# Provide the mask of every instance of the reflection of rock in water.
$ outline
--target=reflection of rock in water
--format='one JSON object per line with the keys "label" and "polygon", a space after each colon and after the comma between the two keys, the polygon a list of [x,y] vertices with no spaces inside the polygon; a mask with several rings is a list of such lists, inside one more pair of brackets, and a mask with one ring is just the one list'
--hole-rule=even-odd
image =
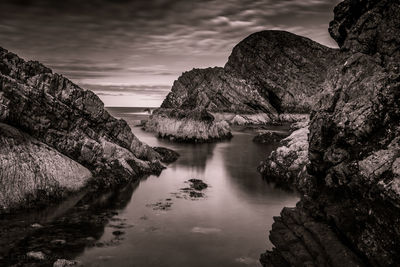
{"label": "reflection of rock in water", "polygon": [[[129,202],[133,193],[138,186],[138,182],[128,184],[110,191],[100,193],[90,192],[79,199],[73,199],[72,204],[65,206],[63,211],[58,210],[58,217],[52,217],[44,212],[43,219],[30,214],[21,214],[13,217],[5,216],[0,221],[2,225],[0,232],[0,265],[5,266],[16,264],[34,264],[39,262],[35,259],[26,257],[27,253],[32,251],[44,253],[45,259],[40,261],[41,265],[51,265],[58,259],[70,259],[75,257],[81,253],[86,246],[111,246],[116,245],[123,240],[123,228],[134,227],[125,223],[123,218],[119,218],[117,210],[124,208]],[[104,243],[96,241],[103,235],[105,226],[111,221],[110,227],[114,227],[116,233],[113,239]],[[35,219],[40,219],[39,223],[43,227],[30,227],[34,222]]]}
{"label": "reflection of rock in water", "polygon": [[[242,191],[253,197],[258,195],[261,196],[265,194],[266,188],[272,188],[267,182],[260,179],[254,179],[249,177],[258,177],[259,175],[256,170],[257,167],[260,161],[265,158],[265,155],[270,153],[278,144],[275,143],[270,145],[267,144],[261,145],[251,142],[255,134],[253,130],[253,134],[243,134],[243,132],[237,133],[234,134],[235,142],[235,146],[227,146],[221,151],[222,159],[225,169],[229,174],[229,176],[235,186],[240,187]],[[270,190],[270,194],[280,194],[280,192],[275,190]],[[282,129],[286,129],[283,126]]]}
{"label": "reflection of rock in water", "polygon": [[[213,155],[214,150],[217,144],[214,143],[207,143],[203,144],[188,144],[182,145],[186,148],[181,152],[181,156],[176,164],[190,169],[195,171],[200,174],[200,173],[204,173],[205,168],[208,161]],[[224,142],[229,142],[228,140]],[[179,147],[179,144],[176,145]]]}

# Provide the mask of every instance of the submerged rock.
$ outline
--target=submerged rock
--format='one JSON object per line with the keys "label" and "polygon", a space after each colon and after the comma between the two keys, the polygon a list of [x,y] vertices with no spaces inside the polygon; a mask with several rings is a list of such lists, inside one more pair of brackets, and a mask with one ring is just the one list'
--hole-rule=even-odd
{"label": "submerged rock", "polygon": [[59,267],[76,266],[82,266],[82,264],[78,261],[62,259],[58,259],[55,263],[54,261],[53,267]]}
{"label": "submerged rock", "polygon": [[209,186],[201,180],[199,179],[189,179],[191,180],[187,180],[191,183],[190,187],[196,190],[200,191],[207,188]]}

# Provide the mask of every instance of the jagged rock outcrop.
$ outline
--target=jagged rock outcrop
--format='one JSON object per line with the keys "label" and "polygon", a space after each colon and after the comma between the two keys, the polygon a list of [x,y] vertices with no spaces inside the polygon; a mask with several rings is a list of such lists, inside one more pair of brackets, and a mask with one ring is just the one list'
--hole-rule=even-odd
{"label": "jagged rock outcrop", "polygon": [[225,71],[226,69],[219,67],[203,69],[195,69],[183,73],[174,83],[170,92],[162,103],[161,108],[172,108],[186,110],[191,110],[199,108],[203,108],[213,112],[235,112],[245,114],[254,114],[258,112],[264,112],[270,114],[275,114],[276,110],[268,101],[260,95],[255,85],[248,81],[232,73]]}
{"label": "jagged rock outcrop", "polygon": [[175,81],[171,91],[162,104],[160,108],[167,108],[192,109],[201,107],[213,112],[227,112],[245,114],[267,113],[274,120],[279,113],[306,113],[310,111],[312,99],[319,90],[321,84],[325,79],[328,67],[335,61],[337,51],[319,44],[307,38],[283,31],[262,31],[250,35],[235,46],[224,68],[195,69],[185,73]]}
{"label": "jagged rock outcrop", "polygon": [[[262,31],[251,35],[235,46],[224,68],[219,67],[203,69],[195,69],[184,73],[174,83],[171,91],[163,102],[158,112],[168,114],[170,109],[178,109],[192,112],[196,109],[205,109],[213,114],[217,121],[225,120],[232,124],[257,124],[270,123],[278,121],[292,121],[302,120],[308,118],[304,114],[308,113],[321,84],[325,79],[328,67],[336,60],[337,50],[325,47],[307,38],[283,31]],[[163,125],[171,122],[156,116],[150,117],[151,124]]]}
{"label": "jagged rock outcrop", "polygon": [[308,126],[291,132],[291,135],[280,141],[280,146],[275,150],[258,166],[258,170],[264,179],[277,185],[280,187],[288,189],[296,189],[302,191],[308,188],[310,178],[307,173],[306,166],[309,162],[308,157],[308,135],[309,131]]}
{"label": "jagged rock outcrop", "polygon": [[64,77],[54,73],[48,68],[38,62],[32,61],[28,62],[0,47],[0,122],[7,124],[29,135],[89,169],[95,177],[101,177],[98,182],[106,185],[128,180],[146,173],[159,173],[164,166],[160,163],[161,156],[151,148],[138,140],[124,120],[117,120],[106,111],[102,102],[93,92],[82,89]]}
{"label": "jagged rock outcrop", "polygon": [[[311,115],[309,142],[309,159],[308,172],[311,176],[308,194],[304,194],[295,212],[304,213],[310,222],[322,223],[332,229],[341,244],[353,252],[359,259],[355,262],[342,259],[341,265],[328,261],[321,265],[315,259],[308,264],[297,262],[297,266],[397,266],[400,261],[400,175],[400,75],[399,67],[400,56],[398,52],[400,47],[400,1],[345,0],[335,8],[335,18],[330,27],[331,34],[337,40],[342,52],[342,61],[330,71],[323,88],[323,93]],[[288,234],[287,230],[280,232],[274,226],[270,236],[277,249],[262,256],[262,263],[266,266],[283,266],[275,263],[277,259],[289,266],[294,266],[286,251],[297,252],[296,248],[289,248],[284,237]],[[333,248],[321,233],[317,235],[321,247]],[[286,224],[290,222],[284,211],[275,224]],[[291,228],[301,227],[302,223],[295,222]],[[313,251],[306,250],[307,257],[313,255]],[[297,240],[305,241],[301,235],[296,235]]]}

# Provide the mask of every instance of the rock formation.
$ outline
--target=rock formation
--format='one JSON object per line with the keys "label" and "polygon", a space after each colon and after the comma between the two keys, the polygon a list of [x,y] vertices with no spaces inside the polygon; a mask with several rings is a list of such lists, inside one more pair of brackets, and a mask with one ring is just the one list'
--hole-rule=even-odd
{"label": "rock formation", "polygon": [[[256,124],[269,123],[277,121],[294,121],[308,117],[303,115],[309,113],[312,104],[327,73],[328,68],[336,58],[337,50],[325,47],[307,38],[283,31],[262,31],[251,35],[235,46],[224,68],[219,67],[203,69],[195,69],[184,73],[175,81],[171,90],[158,111],[159,115],[165,110],[166,116],[172,108],[191,112],[197,109],[205,109],[213,114],[216,122],[224,120],[232,124]],[[149,125],[171,123],[176,125],[176,118],[171,121],[160,120],[160,116],[152,116]],[[154,127],[144,127],[154,131]]]}
{"label": "rock formation", "polygon": [[308,113],[311,109],[313,103],[313,99],[320,89],[320,85],[324,81],[329,67],[335,60],[337,51],[319,44],[307,38],[290,33],[281,31],[264,31],[250,35],[235,46],[225,66],[226,71],[237,75],[255,84],[258,92],[264,98],[273,106],[278,113]]}
{"label": "rock formation", "polygon": [[[35,157],[34,152],[42,153],[45,149],[49,150],[49,155],[42,155],[46,165],[51,164],[48,160],[51,154],[61,159],[59,165],[60,169],[64,164],[66,168],[54,171],[50,168],[45,170],[41,166],[38,171],[50,171],[45,175],[55,175],[61,172],[70,172],[73,164],[78,174],[83,166],[90,170],[94,177],[101,177],[96,181],[103,184],[112,184],[131,179],[145,173],[160,172],[163,166],[160,162],[161,156],[151,148],[137,139],[125,121],[116,119],[104,110],[104,106],[100,99],[92,92],[81,88],[62,76],[54,73],[48,68],[38,62],[32,61],[28,62],[0,47],[0,121],[19,130],[7,131],[7,137],[3,133],[1,147],[11,142],[19,142],[19,146],[10,150],[14,155],[17,151],[23,151],[20,157],[16,156],[15,161],[22,160],[23,155]],[[35,167],[32,162],[26,169],[17,169],[15,175],[7,175],[11,178],[28,175],[31,168]],[[14,141],[9,135],[10,132],[15,132],[17,136]],[[2,172],[6,171],[6,165],[1,165]],[[29,150],[33,143],[37,148]],[[75,165],[68,158],[75,160]],[[68,176],[64,179],[73,178]],[[27,150],[23,147],[26,144]]]}
{"label": "rock formation", "polygon": [[[308,186],[302,189],[302,197],[295,210],[284,210],[279,218],[276,218],[270,237],[276,248],[262,256],[261,260],[264,266],[398,266],[400,259],[400,171],[400,36],[400,1],[382,0],[347,0],[336,6],[334,21],[331,22],[329,31],[341,48],[340,62],[331,69],[322,87],[323,93],[311,115],[309,142]],[[314,224],[318,226],[328,230],[320,231],[313,230]]]}
{"label": "rock formation", "polygon": [[162,138],[166,138],[172,141],[183,142],[208,142],[216,140],[231,138],[232,136],[229,125],[226,121],[215,121],[214,116],[204,109],[200,110],[196,109],[189,112],[190,113],[177,109],[165,109],[154,111],[151,119],[145,122],[144,130],[158,133],[158,136]]}
{"label": "rock formation", "polygon": [[290,189],[303,187],[302,183],[308,180],[308,174],[307,176],[306,166],[309,162],[308,157],[308,132],[309,134],[308,126],[297,130],[280,142],[281,146],[279,147],[270,154],[266,160],[262,161],[258,167],[258,170],[267,181],[277,184],[278,186]]}
{"label": "rock formation", "polygon": [[82,188],[91,176],[90,171],[81,165],[50,147],[38,141],[27,134],[20,131],[8,125],[0,123],[0,207],[0,211],[10,210],[23,204],[26,207],[32,206],[36,201],[42,201],[36,197],[51,199],[64,193]]}

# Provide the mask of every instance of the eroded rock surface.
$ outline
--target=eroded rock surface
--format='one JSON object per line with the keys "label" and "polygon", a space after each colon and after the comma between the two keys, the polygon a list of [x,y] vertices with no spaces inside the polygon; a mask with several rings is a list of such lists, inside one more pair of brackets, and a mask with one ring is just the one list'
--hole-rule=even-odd
{"label": "eroded rock surface", "polygon": [[[311,222],[316,221],[330,228],[342,245],[348,248],[359,260],[336,256],[342,259],[341,265],[337,265],[332,260],[320,265],[316,257],[308,265],[300,262],[292,263],[286,251],[297,252],[297,248],[290,245],[304,239],[302,235],[296,234],[297,241],[284,240],[290,232],[278,230],[280,224],[289,225],[292,221],[284,212],[273,228],[270,236],[277,249],[262,255],[262,261],[265,266],[280,266],[278,260],[293,266],[398,266],[400,256],[400,190],[399,161],[400,153],[400,74],[399,67],[400,1],[375,1],[347,0],[335,7],[335,20],[331,22],[330,32],[341,47],[341,60],[338,65],[330,69],[329,74],[323,86],[323,93],[311,115],[309,142],[309,159],[308,172],[311,176],[308,194],[304,194],[294,213],[306,213],[306,221]],[[335,248],[336,244],[330,244],[331,237],[325,238],[322,232],[314,238],[319,238],[319,247]],[[296,221],[291,228],[301,228],[304,224]],[[310,256],[312,251],[307,250]]]}

